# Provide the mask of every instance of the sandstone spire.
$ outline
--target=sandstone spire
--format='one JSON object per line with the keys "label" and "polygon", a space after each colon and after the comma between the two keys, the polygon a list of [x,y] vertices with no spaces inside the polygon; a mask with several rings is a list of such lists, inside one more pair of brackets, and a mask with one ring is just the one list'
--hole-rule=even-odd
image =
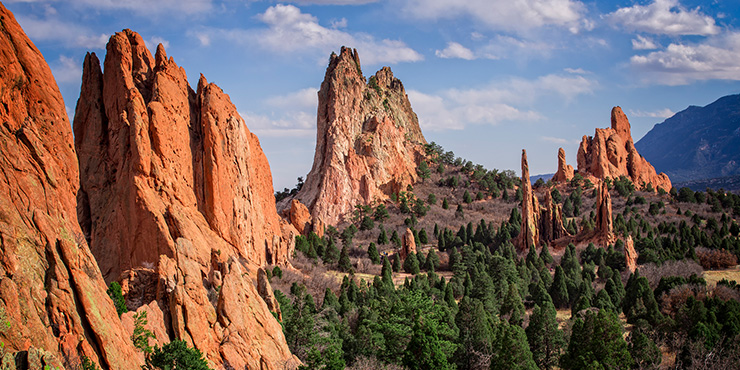
{"label": "sandstone spire", "polygon": [[21,365],[28,357],[36,362],[25,366],[57,368],[76,368],[85,356],[105,369],[136,369],[141,364],[106,292],[106,286],[77,221],[75,195],[78,188],[78,168],[73,143],[73,136],[63,100],[50,69],[39,51],[29,39],[16,21],[13,14],[0,3],[0,81],[3,87],[0,96],[0,174],[0,255],[0,312],[4,320],[0,338],[4,348],[3,366],[15,367],[15,355]]}
{"label": "sandstone spire", "polygon": [[651,183],[654,189],[661,188],[667,191],[671,188],[670,178],[663,173],[657,174],[653,166],[638,153],[634,146],[631,134],[629,121],[620,107],[613,107],[611,115],[611,128],[601,129],[597,128],[594,137],[583,136],[578,152],[578,172],[585,177],[591,177],[595,180],[602,180],[608,177],[614,179],[624,176],[628,177],[638,188],[642,188]]}
{"label": "sandstone spire", "polygon": [[637,268],[637,260],[639,256],[634,247],[634,242],[630,234],[625,241],[624,250],[626,265],[627,270],[632,274]]}
{"label": "sandstone spire", "polygon": [[537,198],[534,194],[531,185],[526,150],[523,149],[521,163],[522,175],[521,179],[522,199],[522,220],[518,246],[519,251],[526,250],[532,245],[537,246],[540,240],[539,231],[539,213],[540,209]]}
{"label": "sandstone spire", "polygon": [[549,189],[545,189],[544,207],[541,211],[540,220],[541,224],[540,229],[540,238],[543,243],[550,243],[550,242],[565,236],[569,235],[565,227],[563,222],[562,207],[558,204],[552,201],[552,197]]}
{"label": "sandstone spire", "polygon": [[[201,75],[196,92],[189,85],[185,73],[159,44],[155,57],[151,56],[140,35],[129,29],[111,36],[102,72],[96,54],[87,54],[84,64],[82,88],[75,115],[75,145],[79,154],[81,188],[78,209],[82,226],[105,277],[110,281],[134,276],[132,270],[154,268],[155,274],[146,281],[126,281],[124,286],[155,285],[155,291],[137,299],[142,304],[157,303],[165,313],[173,338],[181,339],[201,350],[215,367],[281,368],[292,359],[281,330],[254,286],[257,267],[267,263],[276,264],[287,262],[296,230],[279,218],[276,211],[269,165],[256,136],[250,132],[227,95]],[[218,303],[208,302],[211,289],[218,292]]]}
{"label": "sandstone spire", "polygon": [[596,203],[597,203],[596,228],[599,239],[603,242],[604,246],[613,242],[614,240],[612,210],[612,205],[610,196],[606,182],[600,182]]}
{"label": "sandstone spire", "polygon": [[375,200],[383,200],[417,180],[416,166],[423,153],[422,144],[426,143],[401,81],[395,78],[389,67],[384,67],[366,82],[361,70],[358,52],[349,48],[342,47],[339,55],[332,54],[318,97],[317,132],[316,150],[312,169],[297,197],[308,207],[314,220],[318,218],[327,224],[335,224],[358,204],[369,204]]}
{"label": "sandstone spire", "polygon": [[572,166],[566,163],[566,159],[565,152],[563,148],[559,148],[558,155],[558,164],[557,171],[551,180],[554,182],[562,183],[570,181],[574,175],[574,170]]}

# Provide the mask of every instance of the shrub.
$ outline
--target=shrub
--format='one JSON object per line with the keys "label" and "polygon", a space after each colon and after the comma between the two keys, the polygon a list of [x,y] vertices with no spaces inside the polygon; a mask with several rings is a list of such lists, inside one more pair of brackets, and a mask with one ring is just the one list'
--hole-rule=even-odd
{"label": "shrub", "polygon": [[162,370],[186,369],[191,370],[210,370],[201,352],[197,349],[189,348],[185,342],[181,340],[175,340],[161,347],[155,347],[150,359],[147,361],[149,365]]}
{"label": "shrub", "polygon": [[124,313],[128,311],[128,309],[126,305],[125,300],[122,294],[122,290],[121,286],[118,282],[114,281],[110,283],[108,290],[107,288],[107,293],[113,301],[115,307],[119,317]]}
{"label": "shrub", "polygon": [[737,257],[727,250],[721,249],[712,250],[704,248],[696,248],[696,253],[700,263],[704,269],[724,269],[733,266],[737,264]]}

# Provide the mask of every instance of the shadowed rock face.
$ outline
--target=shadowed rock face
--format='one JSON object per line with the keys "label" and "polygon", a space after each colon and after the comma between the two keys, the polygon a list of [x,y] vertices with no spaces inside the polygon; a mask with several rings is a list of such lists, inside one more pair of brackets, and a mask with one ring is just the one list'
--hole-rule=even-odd
{"label": "shadowed rock face", "polygon": [[19,351],[27,351],[28,366],[40,369],[47,365],[56,368],[75,368],[85,356],[104,368],[119,369],[136,369],[141,364],[106,292],[106,284],[78,224],[75,198],[78,188],[78,169],[71,130],[63,100],[51,72],[42,55],[28,38],[9,11],[0,3],[0,102],[0,228],[0,314],[10,325],[10,329],[0,331],[5,350],[4,364]]}
{"label": "shadowed rock face", "polygon": [[384,67],[366,82],[361,72],[359,58],[356,51],[343,47],[339,55],[333,53],[318,95],[317,142],[313,166],[302,188],[297,197],[308,206],[314,219],[318,218],[327,224],[335,224],[357,204],[369,204],[373,201],[388,199],[390,194],[403,190],[418,178],[416,171],[417,164],[423,154],[423,146],[426,142],[421,132],[416,115],[412,110],[401,81],[393,77],[390,68]]}
{"label": "shadowed rock face", "polygon": [[[127,295],[127,301],[135,307],[155,302],[164,313],[162,326],[167,328],[172,337],[184,340],[204,353],[214,367],[281,368],[292,359],[279,325],[253,286],[257,267],[266,264],[284,264],[292,251],[295,229],[277,216],[269,166],[256,136],[251,133],[226,94],[202,76],[195,91],[188,85],[186,73],[169,57],[160,43],[153,58],[139,35],[128,29],[112,36],[108,44],[103,73],[96,54],[87,54],[84,63],[82,87],[75,115],[75,143],[79,156],[81,189],[79,195],[78,213],[83,230],[107,280],[121,280],[127,291],[142,291],[141,296]],[[154,271],[150,276],[134,271]]]}
{"label": "shadowed rock face", "polygon": [[670,179],[663,173],[657,174],[653,166],[639,154],[635,148],[631,134],[630,123],[620,107],[613,107],[611,114],[611,128],[601,129],[597,128],[593,137],[584,136],[580,145],[577,158],[578,166],[578,173],[587,178],[591,177],[601,181],[608,177],[615,179],[621,176],[627,176],[639,189],[651,184],[655,189],[661,188],[667,191],[671,189]]}
{"label": "shadowed rock face", "polygon": [[612,206],[610,194],[606,182],[601,182],[596,202],[597,204],[596,225],[597,235],[600,239],[603,245],[605,246],[613,242],[615,238],[613,231]]}

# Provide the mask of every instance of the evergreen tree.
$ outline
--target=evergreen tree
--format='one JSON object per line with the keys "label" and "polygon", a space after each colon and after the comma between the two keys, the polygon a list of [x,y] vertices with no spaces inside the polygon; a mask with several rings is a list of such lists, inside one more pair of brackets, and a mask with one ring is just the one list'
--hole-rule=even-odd
{"label": "evergreen tree", "polygon": [[557,319],[557,312],[551,301],[544,301],[542,306],[536,305],[532,312],[526,332],[531,351],[535,362],[540,369],[550,369],[557,365],[562,350],[566,343],[562,333],[559,329]]}
{"label": "evergreen tree", "polygon": [[655,342],[642,332],[636,329],[630,336],[629,351],[635,362],[638,368],[642,369],[645,368],[655,368],[662,362],[662,354]]}
{"label": "evergreen tree", "polygon": [[400,272],[401,268],[401,262],[400,258],[399,253],[395,253],[394,256],[392,267],[393,272]]}
{"label": "evergreen tree", "polygon": [[437,326],[435,320],[426,320],[422,322],[418,318],[413,328],[413,334],[403,356],[403,365],[410,370],[417,370],[436,369],[445,370],[455,368],[448,363],[447,356],[445,352],[445,344],[439,337],[437,330]]}
{"label": "evergreen tree", "polygon": [[557,266],[551,287],[549,293],[552,299],[554,305],[559,308],[565,308],[569,306],[570,301],[567,283],[567,278],[562,267],[561,266]]}
{"label": "evergreen tree", "polygon": [[449,204],[447,198],[445,197],[444,199],[443,197],[442,208],[446,210],[449,209]]}
{"label": "evergreen tree", "polygon": [[377,239],[377,244],[380,245],[384,245],[388,244],[389,241],[385,230],[382,223],[379,227],[380,228],[380,232]]}
{"label": "evergreen tree", "polygon": [[549,251],[549,249],[547,243],[545,243],[540,253],[540,258],[545,265],[548,265],[554,262],[554,260],[552,256]]}
{"label": "evergreen tree", "polygon": [[338,299],[336,295],[327,287],[325,290],[325,293],[321,308],[323,312],[323,310],[328,308],[332,308],[336,311],[338,312],[340,307]]}
{"label": "evergreen tree", "polygon": [[512,325],[521,326],[525,315],[525,310],[518,288],[515,284],[509,284],[508,291],[504,299],[500,309],[500,318],[508,318],[508,322]]}
{"label": "evergreen tree", "polygon": [[440,261],[438,256],[434,248],[431,248],[428,253],[426,259],[426,264],[425,268],[429,271],[436,271],[440,264]]}
{"label": "evergreen tree", "polygon": [[609,369],[622,369],[631,367],[633,360],[628,350],[628,346],[623,337],[623,329],[616,314],[608,310],[602,310],[597,313],[586,311],[585,319],[576,319],[566,353],[561,359],[561,368],[566,369],[583,369],[592,368],[595,364],[598,368]]}
{"label": "evergreen tree", "polygon": [[408,254],[408,255],[404,261],[403,266],[405,272],[415,275],[419,273],[420,270],[418,260],[415,253],[412,252]]}
{"label": "evergreen tree", "polygon": [[464,203],[468,204],[472,203],[472,198],[468,190],[467,189],[464,191],[463,198]]}
{"label": "evergreen tree", "polygon": [[331,265],[338,261],[340,253],[335,243],[333,238],[329,238],[329,241],[324,254],[323,262],[328,265]]}
{"label": "evergreen tree", "polygon": [[467,297],[463,297],[460,303],[458,312],[455,318],[455,322],[460,331],[457,340],[458,347],[455,356],[459,370],[470,370],[490,367],[490,359],[493,354],[493,345],[492,340],[495,334],[491,326],[490,319],[482,304],[479,300]]}
{"label": "evergreen tree", "polygon": [[390,241],[393,242],[394,245],[396,245],[396,247],[400,248],[402,243],[398,233],[396,230],[394,230],[391,237]]}
{"label": "evergreen tree", "polygon": [[381,262],[380,256],[376,246],[375,243],[371,242],[368,248],[368,256],[370,260],[371,260],[373,264],[380,264]]}
{"label": "evergreen tree", "polygon": [[383,257],[383,264],[381,273],[382,279],[382,283],[384,288],[389,291],[392,291],[394,286],[392,275],[392,270],[391,265],[387,257]]}
{"label": "evergreen tree", "polygon": [[536,370],[537,366],[534,361],[529,346],[525,332],[520,326],[512,325],[502,321],[499,326],[494,351],[495,355],[492,359],[490,369],[495,370]]}
{"label": "evergreen tree", "polygon": [[420,244],[425,244],[429,243],[428,236],[426,231],[425,228],[422,228],[418,235]]}
{"label": "evergreen tree", "polygon": [[637,323],[637,321],[642,319],[653,325],[659,323],[662,319],[658,304],[654,296],[653,290],[649,288],[649,283],[646,278],[639,275],[639,270],[636,270],[630,277],[625,288],[625,295],[622,304],[622,309],[629,323]]}
{"label": "evergreen tree", "polygon": [[115,307],[119,317],[124,313],[128,311],[122,292],[122,286],[116,281],[112,281],[107,289],[107,293],[113,301]]}
{"label": "evergreen tree", "polygon": [[349,251],[347,246],[343,246],[340,256],[338,266],[339,270],[345,272],[350,273],[354,272],[349,256]]}

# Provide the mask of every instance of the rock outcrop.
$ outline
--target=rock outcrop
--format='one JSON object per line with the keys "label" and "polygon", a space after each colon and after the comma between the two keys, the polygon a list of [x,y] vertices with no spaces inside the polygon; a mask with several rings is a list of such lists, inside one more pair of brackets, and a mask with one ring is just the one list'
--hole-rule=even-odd
{"label": "rock outcrop", "polygon": [[639,256],[637,252],[634,247],[634,242],[630,234],[625,242],[624,250],[627,270],[633,273],[637,268],[637,260]]}
{"label": "rock outcrop", "polygon": [[536,196],[533,191],[530,179],[526,150],[522,149],[521,167],[522,171],[521,180],[522,198],[521,227],[517,242],[518,250],[522,251],[527,250],[532,246],[538,246],[540,239],[539,231],[540,227],[539,217],[540,207]]}
{"label": "rock outcrop", "polygon": [[290,208],[288,211],[288,218],[293,226],[300,234],[305,235],[312,231],[312,220],[311,216],[307,207],[297,199],[292,199]]}
{"label": "rock outcrop", "polygon": [[[103,71],[94,52],[85,57],[81,92],[75,115],[75,143],[79,156],[81,189],[78,195],[78,213],[83,230],[106,280],[119,280],[130,289],[153,285],[154,289],[139,289],[143,296],[135,298],[142,304],[158,301],[172,337],[184,340],[202,351],[213,367],[221,368],[244,368],[281,369],[294,359],[288,349],[280,327],[255,289],[256,269],[263,264],[285,264],[291,252],[295,230],[276,213],[270,169],[257,137],[250,132],[227,95],[216,84],[210,84],[201,75],[196,92],[189,86],[185,71],[167,56],[161,43],[153,58],[139,35],[129,29],[112,35],[108,44]],[[131,273],[151,269],[153,274]],[[132,276],[140,277],[135,281],[127,281]],[[128,293],[127,302],[135,302]]]}
{"label": "rock outcrop", "polygon": [[566,163],[566,159],[565,152],[563,148],[559,148],[558,155],[558,165],[557,170],[555,174],[552,178],[552,182],[563,183],[570,181],[574,175],[574,170],[572,166]]}
{"label": "rock outcrop", "polygon": [[85,356],[105,369],[135,369],[141,365],[118,317],[112,302],[106,293],[106,284],[78,224],[76,212],[76,196],[79,178],[72,133],[61,94],[43,57],[21,28],[10,11],[0,4],[0,102],[0,190],[0,316],[3,323],[0,332],[4,355],[2,359],[3,368],[19,363],[34,369],[51,368],[77,368]]}
{"label": "rock outcrop", "polygon": [[562,208],[560,205],[552,201],[552,197],[549,189],[545,189],[544,208],[541,208],[540,215],[540,238],[542,243],[549,244],[550,242],[563,237],[569,235],[564,225],[563,219]]}
{"label": "rock outcrop", "polygon": [[278,302],[275,296],[265,270],[261,268],[258,271],[258,279],[257,288],[258,292],[263,299],[266,303],[270,311],[274,313],[279,321],[282,321],[282,313]]}
{"label": "rock outcrop", "polygon": [[402,237],[402,247],[400,251],[400,258],[403,262],[408,255],[412,253],[417,254],[417,249],[415,240],[414,235],[411,229],[407,227],[406,231]]}
{"label": "rock outcrop", "polygon": [[608,177],[614,180],[624,175],[631,180],[637,188],[645,188],[649,183],[656,189],[661,188],[667,191],[671,189],[670,179],[663,173],[657,174],[653,166],[639,154],[635,148],[631,134],[630,123],[620,107],[613,107],[611,114],[611,128],[601,129],[597,128],[593,137],[584,136],[580,145],[577,158],[578,166],[578,173],[587,178],[591,177],[597,180],[602,180]]}
{"label": "rock outcrop", "polygon": [[317,138],[315,155],[313,165],[304,185],[297,196],[310,210],[313,217],[320,218],[327,224],[335,224],[359,204],[367,205],[376,200],[387,200],[391,194],[403,190],[418,179],[416,168],[424,153],[422,144],[426,143],[401,81],[395,78],[389,67],[384,67],[366,82],[361,70],[359,57],[356,51],[343,47],[339,55],[332,53],[324,80],[318,93]]}
{"label": "rock outcrop", "polygon": [[600,183],[596,202],[597,206],[596,221],[596,226],[597,236],[604,246],[613,242],[614,240],[611,197],[606,182],[602,182]]}

